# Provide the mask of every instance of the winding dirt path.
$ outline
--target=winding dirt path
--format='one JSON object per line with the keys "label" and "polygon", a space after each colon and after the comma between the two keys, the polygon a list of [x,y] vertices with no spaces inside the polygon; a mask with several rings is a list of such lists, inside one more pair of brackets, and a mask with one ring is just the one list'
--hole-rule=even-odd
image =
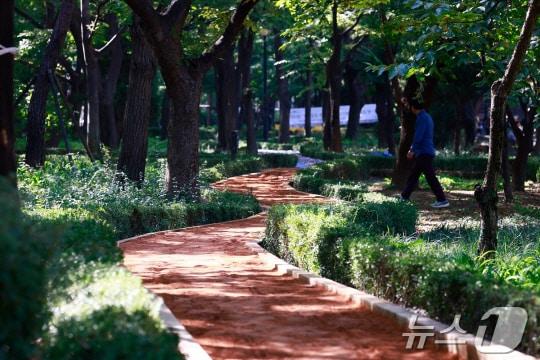
{"label": "winding dirt path", "polygon": [[[371,312],[319,287],[310,286],[298,280],[274,270],[274,266],[265,263],[245,245],[247,240],[259,239],[264,231],[266,215],[264,213],[246,219],[147,236],[121,245],[125,255],[125,265],[134,273],[142,278],[145,286],[164,298],[166,304],[213,359],[453,359],[451,355],[433,350],[405,351],[405,338],[401,336],[402,331],[391,319]],[[216,188],[253,193],[263,205],[327,201],[321,197],[296,191],[288,185],[295,169],[278,169],[260,173],[232,178],[215,184]]]}

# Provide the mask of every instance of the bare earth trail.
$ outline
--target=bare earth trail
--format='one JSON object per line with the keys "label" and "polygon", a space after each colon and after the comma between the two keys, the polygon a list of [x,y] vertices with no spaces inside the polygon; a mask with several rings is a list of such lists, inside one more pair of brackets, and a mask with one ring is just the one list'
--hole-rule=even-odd
{"label": "bare earth trail", "polygon": [[[246,219],[147,236],[121,245],[125,255],[125,265],[143,280],[145,286],[162,297],[169,308],[213,359],[453,359],[451,355],[433,350],[405,351],[405,338],[401,336],[402,331],[391,319],[371,312],[317,286],[310,286],[297,279],[274,270],[274,266],[263,262],[258,255],[246,246],[246,241],[260,239],[264,231],[266,217],[264,213]],[[216,188],[253,193],[263,205],[325,201],[323,197],[297,192],[288,185],[295,169],[278,169],[260,173],[232,178],[216,184]]]}

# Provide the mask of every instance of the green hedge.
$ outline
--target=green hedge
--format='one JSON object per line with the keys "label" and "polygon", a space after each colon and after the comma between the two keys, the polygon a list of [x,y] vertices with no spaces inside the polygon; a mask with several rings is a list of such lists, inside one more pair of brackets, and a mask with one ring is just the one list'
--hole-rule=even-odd
{"label": "green hedge", "polygon": [[[19,191],[23,208],[22,214],[10,210],[8,214],[21,217],[0,217],[0,241],[5,249],[0,256],[0,296],[8,296],[0,302],[0,358],[29,358],[32,354],[45,359],[67,359],[122,358],[137,354],[153,353],[153,357],[165,359],[182,358],[176,349],[177,341],[163,326],[159,318],[156,303],[142,286],[139,280],[121,267],[122,254],[116,246],[117,240],[143,233],[202,224],[220,222],[249,216],[261,211],[258,202],[251,196],[203,188],[200,201],[192,202],[185,200],[169,201],[163,187],[164,168],[157,162],[148,163],[146,181],[140,188],[115,182],[115,164],[92,162],[77,156],[73,166],[64,157],[50,157],[43,168],[31,169],[21,165],[19,169]],[[36,339],[41,339],[37,351],[33,347]]]}
{"label": "green hedge", "polygon": [[298,162],[298,158],[296,155],[284,154],[261,154],[265,169],[266,168],[281,168],[279,167],[288,168],[294,168]]}
{"label": "green hedge", "polygon": [[51,246],[48,242],[49,236],[56,237],[53,233],[46,234],[37,230],[31,222],[26,221],[19,209],[19,205],[15,193],[5,181],[0,176],[0,197],[2,201],[2,213],[0,220],[0,359],[29,359],[34,357],[36,341],[41,334],[42,327],[49,314],[47,307],[47,263],[52,256]]}
{"label": "green hedge", "polygon": [[[529,290],[531,286],[538,290],[538,249],[529,256],[523,255],[523,250],[515,249],[508,254],[500,253],[496,262],[479,261],[475,256],[477,232],[467,232],[468,239],[461,239],[455,234],[451,238],[460,240],[457,244],[451,243],[445,244],[440,235],[437,241],[414,239],[393,235],[388,230],[398,233],[402,215],[401,202],[389,203],[373,208],[374,199],[365,199],[360,204],[368,204],[372,215],[365,216],[365,210],[357,205],[284,205],[273,207],[269,212],[266,234],[262,244],[269,251],[298,266],[339,282],[406,306],[426,310],[431,317],[446,323],[451,323],[455,314],[462,314],[460,325],[471,332],[476,332],[481,316],[489,309],[500,306],[516,306],[525,308],[529,315],[528,325],[520,350],[537,355],[540,348],[540,299],[537,292]],[[523,233],[512,220],[510,226],[515,230],[501,229],[501,245],[507,249],[515,246],[517,234],[522,237],[526,247],[530,248],[530,240],[539,234],[533,231],[530,236]]]}
{"label": "green hedge", "polygon": [[[356,155],[324,151],[321,144],[317,143],[306,143],[299,148],[302,155],[318,159],[327,160],[334,164],[356,169],[351,175],[350,179],[369,176],[373,171],[394,169],[396,159],[387,157],[360,154]],[[460,176],[478,178],[482,177],[487,165],[487,157],[481,156],[462,155],[460,156],[438,156],[435,158],[434,165],[437,170],[453,173]],[[540,157],[530,157],[527,164],[526,174],[527,180],[536,180],[540,182]]]}

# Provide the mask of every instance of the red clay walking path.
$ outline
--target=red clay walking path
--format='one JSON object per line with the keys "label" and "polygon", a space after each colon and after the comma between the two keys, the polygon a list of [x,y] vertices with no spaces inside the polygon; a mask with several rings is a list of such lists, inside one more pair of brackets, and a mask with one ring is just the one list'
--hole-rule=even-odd
{"label": "red clay walking path", "polygon": [[[320,287],[314,287],[274,270],[274,266],[263,262],[258,255],[246,246],[246,241],[260,239],[265,229],[265,213],[246,219],[147,236],[121,245],[125,255],[125,265],[134,273],[142,278],[145,286],[162,297],[167,305],[193,336],[214,359],[453,359],[451,355],[433,350],[407,351],[401,329],[390,319],[360,307]],[[232,178],[215,184],[216,188],[253,193],[263,205],[325,201],[323,197],[297,192],[288,185],[295,169],[278,169]]]}

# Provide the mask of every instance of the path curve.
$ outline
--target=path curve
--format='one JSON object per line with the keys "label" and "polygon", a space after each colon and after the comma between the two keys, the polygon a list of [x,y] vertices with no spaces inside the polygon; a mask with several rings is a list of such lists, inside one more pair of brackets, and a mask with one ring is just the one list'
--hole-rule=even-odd
{"label": "path curve", "polygon": [[[266,215],[262,213],[246,219],[145,236],[121,245],[125,258],[124,263],[132,272],[141,277],[146,287],[162,297],[169,308],[213,359],[400,359],[453,359],[453,355],[432,350],[406,351],[402,331],[390,318],[374,313],[320,287],[307,285],[300,280],[279,272],[246,246],[246,242],[260,239],[264,231]],[[322,197],[296,191],[289,185],[295,169],[277,169],[231,178],[215,184],[215,188],[252,193],[264,205],[327,201]]]}

